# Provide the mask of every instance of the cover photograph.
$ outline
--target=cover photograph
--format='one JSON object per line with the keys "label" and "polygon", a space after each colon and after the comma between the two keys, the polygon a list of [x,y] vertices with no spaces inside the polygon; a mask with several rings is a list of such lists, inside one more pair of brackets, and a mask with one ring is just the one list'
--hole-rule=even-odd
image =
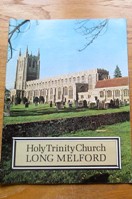
{"label": "cover photograph", "polygon": [[100,183],[129,183],[131,179],[131,152],[130,129],[130,110],[128,66],[126,19],[79,19],[57,20],[22,20],[9,19],[8,49],[5,88],[3,119],[1,170],[0,176],[1,184],[77,184]]}

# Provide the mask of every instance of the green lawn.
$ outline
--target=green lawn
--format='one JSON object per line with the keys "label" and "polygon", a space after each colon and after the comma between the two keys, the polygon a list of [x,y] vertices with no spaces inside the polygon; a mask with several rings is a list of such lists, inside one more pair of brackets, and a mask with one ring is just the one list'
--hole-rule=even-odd
{"label": "green lawn", "polygon": [[[121,139],[121,149],[122,169],[120,170],[54,170],[50,171],[46,170],[39,170],[29,171],[31,170],[23,171],[11,170],[10,165],[11,165],[11,161],[9,157],[5,156],[5,160],[3,163],[5,171],[4,172],[4,183],[24,183],[35,184],[33,183],[43,184],[48,183],[46,184],[67,183],[86,183],[90,182],[88,180],[91,176],[99,174],[99,175],[104,174],[108,174],[109,176],[109,183],[128,183],[131,178],[131,157],[130,136],[130,123],[128,122],[123,122],[125,123],[114,124],[116,125],[105,126],[100,128],[95,131],[83,131],[85,130],[74,132],[76,133],[67,133],[62,136],[66,137],[68,136],[83,137],[87,136],[88,137],[100,137],[104,136],[106,137],[108,136],[113,137],[119,136]],[[7,142],[6,148],[7,152],[10,151],[10,150]]]}
{"label": "green lawn", "polygon": [[118,112],[127,111],[129,111],[129,106],[126,106],[115,109],[99,110],[92,110],[87,108],[83,108],[77,109],[75,107],[71,108],[67,108],[67,107],[63,109],[58,111],[55,106],[53,107],[49,107],[49,105],[45,104],[40,104],[37,106],[36,106],[33,104],[28,106],[30,107],[26,109],[24,105],[11,106],[11,116],[7,117],[4,117],[4,124],[9,124],[20,123],[31,122],[47,120],[58,119],[63,118],[78,117],[85,116],[102,114]]}
{"label": "green lawn", "polygon": [[[96,131],[78,131],[74,133],[68,133],[63,136],[66,137],[88,137],[120,137],[121,141],[121,157],[122,163],[121,161],[122,167],[122,169],[120,170],[107,171],[110,175],[109,179],[111,183],[126,182],[131,179],[131,172],[132,166],[131,168],[132,163],[131,158],[131,144],[130,139],[131,141],[130,132],[130,122],[126,122],[122,123],[119,123],[114,125],[110,125],[98,128]],[[91,171],[87,171],[88,174]]]}

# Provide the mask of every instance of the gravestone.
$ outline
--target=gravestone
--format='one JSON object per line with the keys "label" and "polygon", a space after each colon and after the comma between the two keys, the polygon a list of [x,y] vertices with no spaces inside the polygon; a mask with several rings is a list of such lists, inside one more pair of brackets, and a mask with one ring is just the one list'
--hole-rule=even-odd
{"label": "gravestone", "polygon": [[28,108],[29,106],[29,102],[25,102],[25,108]]}
{"label": "gravestone", "polygon": [[64,108],[64,106],[62,102],[56,102],[56,106],[57,110],[59,110],[63,108]]}

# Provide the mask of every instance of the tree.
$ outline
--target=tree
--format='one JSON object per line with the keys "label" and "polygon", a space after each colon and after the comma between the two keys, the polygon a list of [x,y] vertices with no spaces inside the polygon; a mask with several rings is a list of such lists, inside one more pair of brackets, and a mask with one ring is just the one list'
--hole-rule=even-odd
{"label": "tree", "polygon": [[23,102],[24,105],[27,101],[28,103],[28,99],[25,97],[24,96],[22,100]]}
{"label": "tree", "polygon": [[[9,25],[9,29],[8,44],[8,63],[12,58],[14,49],[12,44],[12,40],[17,38],[20,33],[24,33],[28,31],[30,28],[31,24],[30,20],[17,20],[13,19],[15,20],[11,20]],[[36,25],[38,25],[38,21],[36,19]]]}
{"label": "tree", "polygon": [[33,101],[34,103],[38,103],[39,102],[39,98],[37,97],[35,97]]}
{"label": "tree", "polygon": [[121,71],[119,67],[117,66],[119,65],[117,65],[114,71],[114,78],[122,77]]}
{"label": "tree", "polygon": [[21,98],[17,96],[15,99],[15,105],[17,105],[21,103]]}
{"label": "tree", "polygon": [[[30,28],[30,20],[21,20],[18,24],[18,20],[15,20],[14,19],[13,24],[11,21],[9,25],[9,29],[8,44],[8,62],[12,59],[13,53],[14,49],[15,50],[12,45],[12,40],[17,37],[19,33],[23,33],[26,32],[22,30],[22,28],[25,24],[29,23],[29,25],[26,31]],[[16,22],[15,24],[14,21]]]}
{"label": "tree", "polygon": [[44,101],[45,101],[43,96],[40,96],[39,99],[39,103],[44,103]]}
{"label": "tree", "polygon": [[[83,20],[77,20],[75,24],[75,31],[79,33],[80,34],[85,37],[86,41],[86,42],[84,45],[79,51],[83,51],[85,49],[91,44],[92,44],[97,37],[102,35],[106,32],[109,19],[100,20],[96,20],[96,22],[91,24],[92,20],[87,19]],[[29,30],[31,26],[31,21],[29,20],[14,20],[10,22],[9,27],[8,47],[8,63],[12,58],[14,49],[12,44],[12,40],[18,37],[18,35],[25,32]],[[38,21],[36,19],[36,25],[38,25]],[[24,27],[26,24],[26,28],[24,30]]]}
{"label": "tree", "polygon": [[94,40],[98,38],[98,36],[101,36],[102,35],[107,31],[108,23],[109,20],[107,19],[101,20],[97,20],[92,23],[92,20],[88,19],[83,19],[85,20],[77,20],[76,24],[75,25],[75,31],[80,34],[84,37],[86,41],[83,47],[79,49],[80,52],[84,50],[91,44],[95,41]]}

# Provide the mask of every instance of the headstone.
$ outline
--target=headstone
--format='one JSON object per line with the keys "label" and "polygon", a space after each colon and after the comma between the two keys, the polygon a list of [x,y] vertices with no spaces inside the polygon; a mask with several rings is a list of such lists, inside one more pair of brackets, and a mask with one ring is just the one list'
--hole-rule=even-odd
{"label": "headstone", "polygon": [[63,103],[61,102],[56,102],[56,106],[57,110],[59,110],[63,108],[64,108]]}
{"label": "headstone", "polygon": [[119,99],[116,99],[115,103],[115,107],[118,108],[119,108]]}
{"label": "headstone", "polygon": [[52,101],[50,101],[50,107],[52,107]]}
{"label": "headstone", "polygon": [[29,107],[29,103],[27,101],[25,104],[25,108],[28,108]]}

